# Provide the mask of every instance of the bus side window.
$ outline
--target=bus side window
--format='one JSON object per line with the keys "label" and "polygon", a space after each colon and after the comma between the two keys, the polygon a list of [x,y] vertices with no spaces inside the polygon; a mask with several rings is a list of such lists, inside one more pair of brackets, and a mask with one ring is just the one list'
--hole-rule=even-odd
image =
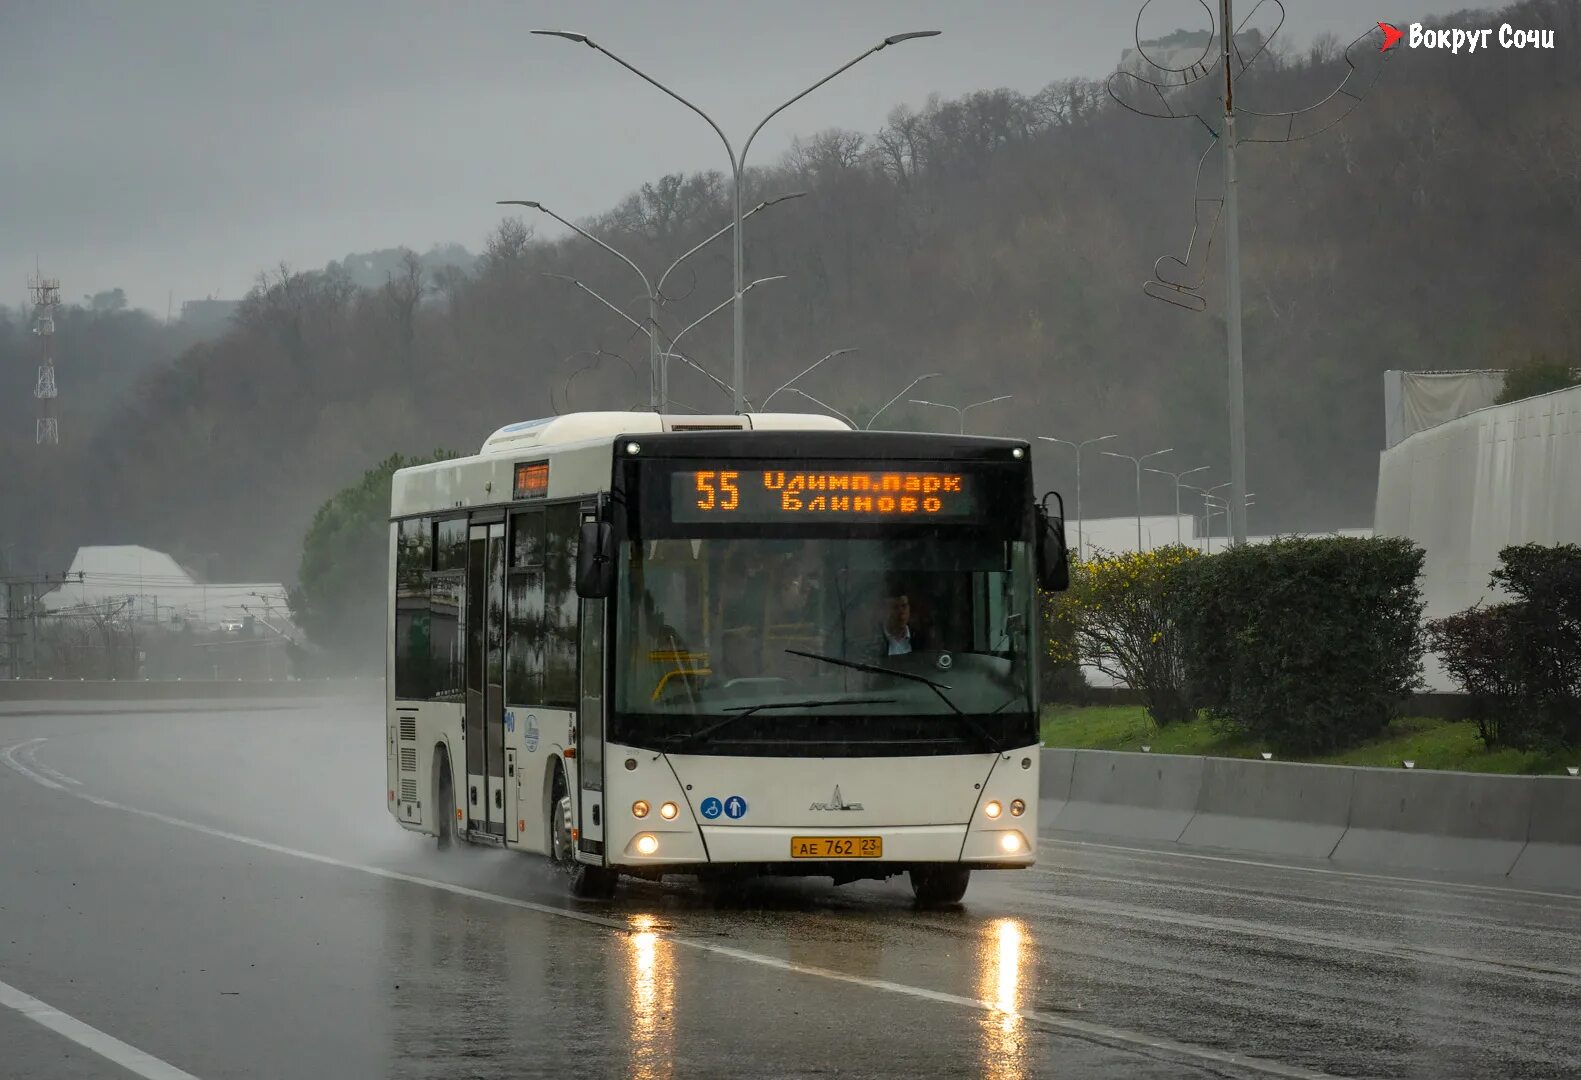
{"label": "bus side window", "polygon": [[575,590],[574,573],[580,526],[580,509],[575,505],[549,506],[545,512],[547,526],[546,539],[542,656],[543,660],[542,704],[575,709],[579,693],[577,622],[579,600]]}
{"label": "bus side window", "polygon": [[394,696],[404,700],[423,700],[430,696],[431,619],[427,580],[432,558],[430,520],[425,517],[397,522],[396,535]]}
{"label": "bus side window", "polygon": [[544,705],[545,637],[545,583],[547,544],[545,511],[539,509],[513,515],[511,519],[511,551],[507,589],[508,618],[506,700],[511,705]]}

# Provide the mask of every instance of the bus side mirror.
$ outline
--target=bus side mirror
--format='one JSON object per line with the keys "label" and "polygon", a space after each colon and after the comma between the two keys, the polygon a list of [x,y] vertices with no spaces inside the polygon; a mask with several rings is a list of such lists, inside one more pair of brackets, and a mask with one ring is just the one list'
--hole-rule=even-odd
{"label": "bus side mirror", "polygon": [[613,588],[615,572],[613,528],[608,522],[592,521],[581,524],[577,549],[576,588],[579,597],[585,599],[600,599],[608,597]]}
{"label": "bus side mirror", "polygon": [[1064,526],[1063,500],[1056,492],[1049,492],[1061,503],[1058,516],[1051,515],[1045,504],[1039,504],[1036,509],[1035,555],[1037,582],[1040,589],[1053,592],[1068,590],[1070,582],[1068,556]]}

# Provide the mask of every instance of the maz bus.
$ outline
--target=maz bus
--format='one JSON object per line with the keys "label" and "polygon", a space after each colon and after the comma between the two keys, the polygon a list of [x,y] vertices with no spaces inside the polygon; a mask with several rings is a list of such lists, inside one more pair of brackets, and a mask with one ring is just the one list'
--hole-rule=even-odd
{"label": "maz bus", "polygon": [[567,868],[576,896],[610,897],[620,875],[817,874],[841,883],[905,873],[922,903],[959,901],[974,869],[1026,867],[1034,862],[1039,775],[1037,587],[1065,587],[1064,521],[1034,500],[1028,444],[1010,439],[854,431],[824,415],[758,414],[708,418],[632,412],[579,414],[510,425],[490,435],[478,455],[400,470],[393,476],[388,640],[388,809],[407,830],[545,855]]}

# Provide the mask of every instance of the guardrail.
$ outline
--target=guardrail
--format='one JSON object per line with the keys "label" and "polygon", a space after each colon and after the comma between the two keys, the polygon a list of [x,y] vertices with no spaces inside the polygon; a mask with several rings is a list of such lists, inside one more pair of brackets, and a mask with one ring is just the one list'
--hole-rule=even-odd
{"label": "guardrail", "polygon": [[302,681],[218,680],[0,680],[0,702],[128,701],[273,699],[344,697],[383,699],[384,679],[339,679]]}
{"label": "guardrail", "polygon": [[1091,750],[1043,749],[1041,762],[1040,823],[1043,829],[1324,861],[1343,866],[1500,876],[1523,885],[1581,891],[1581,779],[1338,766]]}

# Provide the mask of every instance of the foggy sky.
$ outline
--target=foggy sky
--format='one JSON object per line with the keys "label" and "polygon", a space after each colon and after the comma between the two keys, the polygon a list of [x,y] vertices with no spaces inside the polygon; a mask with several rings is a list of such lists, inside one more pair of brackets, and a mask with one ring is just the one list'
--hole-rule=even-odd
{"label": "foggy sky", "polygon": [[[34,0],[8,0],[0,9],[0,100],[6,101],[5,152],[0,157],[0,303],[19,304],[36,255],[70,302],[98,290],[124,286],[133,304],[164,314],[167,298],[240,297],[260,270],[282,260],[306,270],[353,252],[456,241],[475,251],[502,215],[497,198],[534,198],[573,219],[607,210],[642,182],[668,172],[729,168],[722,145],[701,120],[592,49],[527,33],[542,26],[584,32],[708,110],[737,145],[765,113],[890,33],[939,28],[943,37],[906,43],[871,57],[773,120],[753,146],[748,165],[773,163],[799,136],[836,126],[872,133],[894,106],[1000,87],[1031,93],[1057,78],[1106,75],[1131,43],[1138,0],[964,3],[960,0],[692,0],[669,4],[474,0],[463,3],[282,0],[274,3],[154,2],[65,5]],[[1328,31],[1348,42],[1381,18],[1400,23],[1465,7],[1464,0],[1411,0],[1387,12],[1374,0],[1287,0],[1286,48]],[[1203,26],[1197,0],[1155,0],[1143,34]]]}

